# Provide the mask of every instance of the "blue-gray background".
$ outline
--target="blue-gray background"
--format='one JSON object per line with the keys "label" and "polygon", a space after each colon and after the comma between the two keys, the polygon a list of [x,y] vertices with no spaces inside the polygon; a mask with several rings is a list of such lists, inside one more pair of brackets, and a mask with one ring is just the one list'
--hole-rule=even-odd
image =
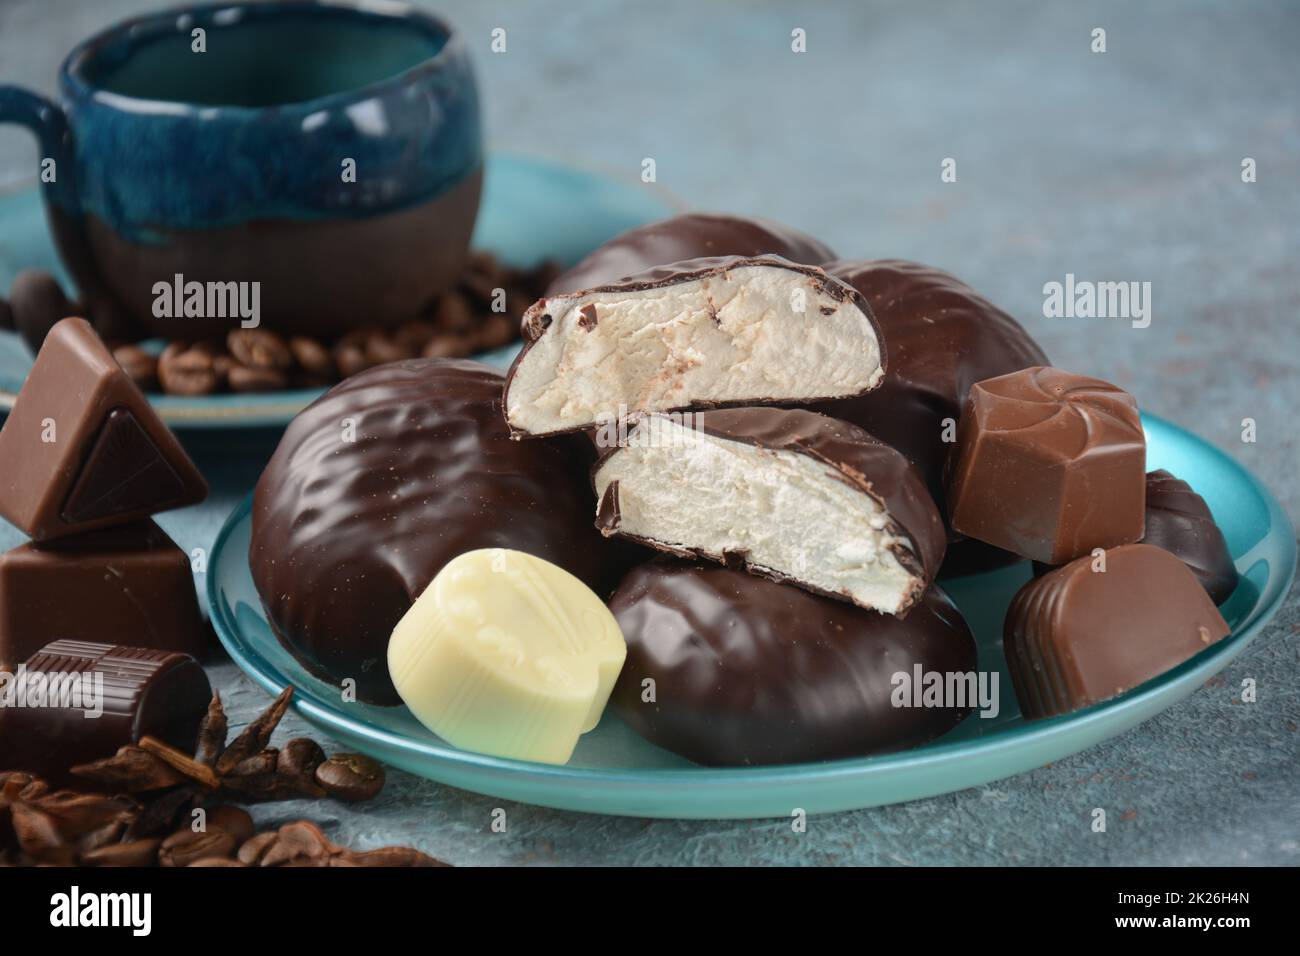
{"label": "blue-gray background", "polygon": [[[1300,3],[838,3],[568,2],[448,2],[433,3],[460,27],[477,59],[491,146],[529,151],[633,178],[653,156],[661,184],[693,206],[766,215],[815,232],[847,257],[909,257],[949,268],[1020,318],[1059,365],[1117,382],[1135,393],[1143,407],[1200,433],[1261,475],[1296,517],[1300,346]],[[594,817],[508,804],[508,832],[492,834],[490,812],[500,803],[395,773],[383,797],[355,811],[332,804],[282,804],[259,809],[264,822],[308,814],[332,826],[336,838],[360,844],[411,842],[454,863],[1227,864],[1300,862],[1300,617],[1294,590],[1286,607],[1242,658],[1199,693],[1123,737],[1046,768],[989,786],[905,805],[811,819],[807,833],[795,836],[786,822],[676,822]],[[53,93],[56,67],[73,42],[123,16],[160,6],[145,0],[0,0],[0,82],[19,82]],[[215,484],[211,502],[162,520],[184,547],[209,546],[223,515],[251,485],[274,438],[203,439],[193,449]],[[1081,279],[1151,281],[1154,322],[1143,331],[1117,320],[1043,318],[1041,286],[1070,272]],[[0,129],[0,185],[31,177],[37,153],[25,133]],[[264,704],[264,695],[226,663],[213,672],[238,723]],[[1259,703],[1235,703],[1246,675],[1259,681]],[[1258,442],[1243,444],[1239,423],[1248,416],[1258,423]],[[1089,831],[1094,807],[1108,809],[1108,833]],[[507,29],[507,53],[488,52],[494,27]],[[1107,53],[1089,52],[1094,27],[1107,30]],[[1257,160],[1258,183],[1241,182],[1242,158]],[[957,161],[957,183],[939,181],[944,157]],[[807,31],[807,53],[789,51],[795,27]],[[0,546],[20,540],[5,526]]]}

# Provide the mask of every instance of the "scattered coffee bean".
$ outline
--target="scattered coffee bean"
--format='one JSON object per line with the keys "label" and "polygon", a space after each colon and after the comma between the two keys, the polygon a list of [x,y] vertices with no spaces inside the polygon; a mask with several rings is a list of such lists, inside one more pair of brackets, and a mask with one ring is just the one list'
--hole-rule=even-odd
{"label": "scattered coffee bean", "polygon": [[146,391],[156,389],[158,382],[158,359],[137,345],[122,345],[113,350],[113,357],[136,385]]}
{"label": "scattered coffee bean", "polygon": [[254,369],[264,369],[287,370],[293,366],[294,357],[285,341],[275,332],[264,329],[241,329],[230,331],[226,340],[226,346],[230,354],[239,365]]}
{"label": "scattered coffee bean", "polygon": [[196,831],[187,826],[164,839],[158,849],[158,863],[164,867],[184,867],[197,860],[209,857],[231,857],[240,845],[235,836],[222,828],[209,825],[205,830]]}
{"label": "scattered coffee bean", "polygon": [[289,377],[286,372],[278,368],[245,366],[240,364],[230,364],[227,373],[227,382],[232,391],[242,393],[275,391],[282,390],[288,386]]}
{"label": "scattered coffee bean", "polygon": [[172,394],[191,396],[211,394],[217,389],[220,378],[211,355],[198,348],[180,348],[179,354],[169,355],[170,345],[159,358],[157,372],[159,380],[165,392]]}
{"label": "scattered coffee bean", "polygon": [[319,342],[305,336],[294,336],[288,343],[289,349],[301,370],[309,375],[318,377],[324,380],[332,379],[337,373],[334,360],[327,348]]}
{"label": "scattered coffee bean", "polygon": [[381,791],[385,782],[385,774],[382,766],[370,758],[360,754],[342,753],[330,757],[318,766],[315,773],[316,782],[331,796],[347,802],[357,802],[371,799]]}
{"label": "scattered coffee bean", "polygon": [[254,821],[249,813],[241,808],[228,804],[224,804],[207,811],[206,823],[207,827],[218,827],[233,835],[241,844],[252,837],[255,832]]}
{"label": "scattered coffee bean", "polygon": [[83,865],[107,867],[134,867],[151,866],[157,861],[159,848],[163,841],[159,838],[147,838],[133,841],[102,846],[91,851],[81,853],[80,861]]}

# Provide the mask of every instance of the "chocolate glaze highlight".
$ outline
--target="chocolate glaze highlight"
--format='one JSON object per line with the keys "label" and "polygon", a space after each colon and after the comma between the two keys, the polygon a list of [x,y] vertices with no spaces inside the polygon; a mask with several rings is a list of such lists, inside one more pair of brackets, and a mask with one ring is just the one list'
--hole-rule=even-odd
{"label": "chocolate glaze highlight", "polygon": [[[891,705],[892,677],[920,663],[926,671],[963,672],[976,669],[975,641],[959,611],[938,588],[931,588],[905,620],[884,615],[722,567],[695,566],[668,558],[633,569],[615,594],[610,605],[628,642],[628,657],[610,703],[620,716],[652,742],[705,765],[761,765],[848,758],[921,744],[950,730],[968,711],[955,708],[902,708]],[[646,678],[655,680],[655,701],[642,701]]]}
{"label": "chocolate glaze highlight", "polygon": [[[583,456],[571,453],[568,441],[511,441],[500,408],[503,378],[495,369],[470,361],[420,359],[382,365],[345,380],[294,418],[258,484],[254,498],[250,566],[270,623],[285,647],[318,677],[336,684],[353,677],[360,700],[391,705],[401,703],[383,664],[391,629],[446,562],[465,551],[490,547],[513,548],[550,560],[596,587],[602,567],[602,542],[589,521],[596,504],[582,474]],[[348,421],[355,427],[355,441],[344,440]]]}

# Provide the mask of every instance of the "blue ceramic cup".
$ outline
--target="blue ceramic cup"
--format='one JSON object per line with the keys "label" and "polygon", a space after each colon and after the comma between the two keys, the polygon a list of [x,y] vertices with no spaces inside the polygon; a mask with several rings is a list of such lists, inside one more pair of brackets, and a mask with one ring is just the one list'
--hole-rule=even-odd
{"label": "blue ceramic cup", "polygon": [[227,331],[238,319],[190,308],[190,314],[160,316],[160,283],[257,284],[262,324],[281,331],[334,334],[365,324],[393,324],[415,316],[451,286],[462,269],[479,203],[483,157],[476,85],[465,48],[445,22],[403,4],[381,1],[232,3],[179,8],[120,23],[75,47],[60,69],[61,104],[12,86],[0,86],[0,121],[27,125],[39,139],[44,199],[59,253],[92,309],[122,313],[145,330],[174,338],[197,338]]}

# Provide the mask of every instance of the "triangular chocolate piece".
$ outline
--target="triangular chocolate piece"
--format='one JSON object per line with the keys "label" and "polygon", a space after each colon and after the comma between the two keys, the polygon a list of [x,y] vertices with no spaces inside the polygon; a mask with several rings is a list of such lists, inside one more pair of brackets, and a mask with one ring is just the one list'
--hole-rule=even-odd
{"label": "triangular chocolate piece", "polygon": [[68,317],[51,328],[0,435],[0,513],[38,542],[134,521],[158,512],[202,501],[207,492],[206,483],[177,440],[84,319]]}
{"label": "triangular chocolate piece", "polygon": [[65,521],[79,523],[147,509],[160,510],[185,497],[185,487],[179,476],[128,409],[119,407],[109,413],[61,512]]}

